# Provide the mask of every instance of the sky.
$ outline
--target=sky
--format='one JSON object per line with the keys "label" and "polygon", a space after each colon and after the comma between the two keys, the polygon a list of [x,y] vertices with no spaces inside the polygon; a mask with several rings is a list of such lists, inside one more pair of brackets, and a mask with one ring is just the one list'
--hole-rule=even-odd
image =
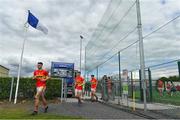
{"label": "sky", "polygon": [[[137,30],[136,8],[133,4],[135,0],[30,0],[6,0],[0,0],[0,56],[0,64],[10,69],[10,76],[16,76],[17,74],[23,39],[26,38],[26,42],[25,47],[22,71],[21,76],[32,76],[32,72],[36,69],[36,63],[40,61],[44,62],[44,67],[49,70],[52,61],[57,61],[75,63],[75,69],[79,69],[79,49],[80,35],[84,35],[82,53],[84,58],[85,48],[87,44],[88,62],[91,67],[99,64],[110,57],[110,56],[138,39]],[[149,36],[144,38],[144,45],[146,66],[152,65],[176,59],[179,59],[180,45],[179,37],[180,39],[180,18],[178,18],[159,31]],[[174,18],[180,15],[180,0],[140,0],[142,22],[143,36],[145,36]],[[138,45],[135,45],[122,52],[122,68],[133,69],[139,67]],[[45,35],[41,32],[29,27],[27,32],[24,38],[24,31],[23,26],[27,19],[27,10],[29,10],[48,28],[49,34]],[[108,67],[117,66],[118,63],[115,57],[116,61],[110,60],[112,61],[104,65]],[[131,31],[134,31],[127,38],[120,42],[124,36]],[[132,6],[133,6],[129,13],[125,16],[125,12]],[[119,25],[117,24],[124,15],[124,18]],[[111,73],[118,71],[114,68]],[[96,37],[100,34],[102,35],[97,39]],[[103,55],[108,52],[107,56]],[[84,67],[84,59],[82,61]],[[102,69],[105,66],[101,66]]]}
{"label": "sky", "polygon": [[[130,71],[136,69],[140,69],[139,50],[139,42],[133,45],[127,49],[123,49],[138,40],[137,19],[135,0],[124,0],[120,1],[114,0],[110,8],[107,8],[106,15],[100,23],[98,27],[100,31],[96,31],[92,36],[91,41],[88,45],[88,54],[89,54],[87,67],[91,68],[90,69],[90,74],[96,74],[97,68],[99,69],[101,75],[107,74],[108,75],[117,74],[119,69],[118,66],[118,51],[121,51],[121,69],[127,69]],[[180,21],[180,0],[140,0],[141,13],[142,29],[144,47],[145,65],[146,67],[163,63],[179,59],[180,46],[180,40],[179,42],[180,34]],[[170,67],[164,67],[164,70],[160,69],[156,69],[156,76],[178,75],[177,66],[176,62]],[[109,16],[111,18],[109,21]]]}
{"label": "sky", "polygon": [[[21,76],[32,76],[32,72],[36,69],[36,63],[41,60],[44,64],[44,68],[49,70],[51,65],[51,61],[55,61],[75,63],[75,69],[79,69],[79,53],[80,35],[84,36],[83,43],[83,48],[82,53],[84,56],[84,48],[88,41],[91,35],[95,29],[101,18],[106,9],[107,5],[109,4],[109,0],[12,0],[0,0],[0,56],[0,64],[10,69],[10,76],[16,76],[18,69],[18,64],[19,64],[23,40],[26,38],[26,42],[24,52],[22,70]],[[24,24],[27,20],[27,10],[30,10],[39,20],[43,25],[47,27],[49,32],[48,35],[45,35],[41,32],[31,27],[30,26],[25,34],[24,29]]]}

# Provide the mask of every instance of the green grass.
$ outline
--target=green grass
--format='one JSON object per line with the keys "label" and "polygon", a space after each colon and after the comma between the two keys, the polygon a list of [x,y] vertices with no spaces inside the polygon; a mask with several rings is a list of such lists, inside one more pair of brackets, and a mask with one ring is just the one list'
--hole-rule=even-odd
{"label": "green grass", "polygon": [[[159,95],[158,91],[157,90],[153,90],[152,92],[153,96],[153,102],[163,103],[175,105],[180,105],[180,92],[177,91],[173,96],[168,95],[166,92],[164,92],[162,97],[160,96]],[[140,91],[136,91],[135,93],[135,97],[136,99],[140,99]]]}
{"label": "green grass", "polygon": [[177,93],[173,94],[173,96],[168,95],[166,92],[164,92],[162,97],[158,95],[160,94],[156,91],[153,91],[153,101],[157,102],[170,104],[175,105],[180,105],[180,92],[175,92]]}
{"label": "green grass", "polygon": [[28,110],[23,109],[25,108],[21,108],[15,107],[17,108],[7,107],[8,108],[3,107],[5,108],[0,108],[0,119],[82,119],[81,117],[67,116],[63,116],[51,114],[45,113],[39,113],[38,115],[34,116],[31,115],[28,111]]}

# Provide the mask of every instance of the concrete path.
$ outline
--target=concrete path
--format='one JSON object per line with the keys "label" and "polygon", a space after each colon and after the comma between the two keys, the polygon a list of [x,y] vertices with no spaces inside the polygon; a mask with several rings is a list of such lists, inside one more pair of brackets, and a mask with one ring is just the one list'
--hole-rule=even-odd
{"label": "concrete path", "polygon": [[73,99],[70,99],[63,103],[57,104],[50,104],[49,107],[49,111],[48,113],[56,114],[66,116],[81,116],[83,118],[100,119],[144,119],[143,117],[126,112],[116,109],[113,108],[102,104],[101,103],[93,102],[84,101],[82,105],[79,106],[77,103],[77,101]]}

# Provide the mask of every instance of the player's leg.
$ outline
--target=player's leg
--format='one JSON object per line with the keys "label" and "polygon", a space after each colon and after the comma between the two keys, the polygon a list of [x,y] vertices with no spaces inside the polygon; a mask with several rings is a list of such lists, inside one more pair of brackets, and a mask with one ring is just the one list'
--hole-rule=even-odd
{"label": "player's leg", "polygon": [[79,103],[79,100],[80,102],[79,97],[78,89],[75,89],[75,99],[76,97]]}
{"label": "player's leg", "polygon": [[92,87],[91,89],[91,101],[95,100],[94,99],[94,91]]}
{"label": "player's leg", "polygon": [[32,115],[36,115],[38,112],[39,98],[41,94],[41,92],[42,92],[40,87],[37,87],[37,91],[35,96],[34,97],[34,113],[33,111]]}
{"label": "player's leg", "polygon": [[95,88],[93,95],[94,93],[94,95],[96,98],[96,103],[98,100],[98,98],[96,94],[96,90]]}
{"label": "player's leg", "polygon": [[77,94],[78,92],[78,103],[80,103],[81,105],[82,101],[81,98],[82,94],[82,90],[78,90]]}
{"label": "player's leg", "polygon": [[91,87],[91,101],[93,101],[94,97],[93,90]]}
{"label": "player's leg", "polygon": [[75,89],[75,98],[79,99],[78,98],[78,89]]}
{"label": "player's leg", "polygon": [[43,90],[41,95],[42,99],[42,102],[44,107],[44,111],[46,114],[48,107],[47,102],[45,98],[45,93],[46,87],[43,87]]}

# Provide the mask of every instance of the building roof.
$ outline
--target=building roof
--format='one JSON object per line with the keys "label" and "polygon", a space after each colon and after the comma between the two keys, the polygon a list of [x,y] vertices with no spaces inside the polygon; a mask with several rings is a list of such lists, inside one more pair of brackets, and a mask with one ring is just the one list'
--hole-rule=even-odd
{"label": "building roof", "polygon": [[0,66],[0,67],[4,68],[8,70],[9,70],[9,69],[1,65]]}

